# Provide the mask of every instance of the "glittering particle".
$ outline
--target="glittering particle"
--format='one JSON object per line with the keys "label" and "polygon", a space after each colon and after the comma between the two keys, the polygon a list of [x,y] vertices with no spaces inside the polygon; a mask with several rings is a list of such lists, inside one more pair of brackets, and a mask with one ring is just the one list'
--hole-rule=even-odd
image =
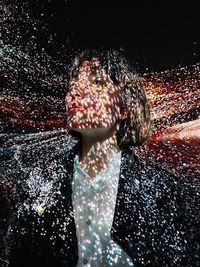
{"label": "glittering particle", "polygon": [[37,205],[39,206],[35,207],[36,212],[37,212],[41,215],[44,211],[44,207],[43,209],[42,205]]}

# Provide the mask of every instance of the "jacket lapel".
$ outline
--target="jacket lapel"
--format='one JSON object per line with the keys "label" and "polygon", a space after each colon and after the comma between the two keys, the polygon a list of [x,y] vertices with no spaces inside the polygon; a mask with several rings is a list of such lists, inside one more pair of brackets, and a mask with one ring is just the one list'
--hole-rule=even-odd
{"label": "jacket lapel", "polygon": [[146,266],[152,267],[155,266],[187,266],[187,245],[184,227],[178,216],[178,202],[177,204],[178,195],[176,181],[177,178],[168,170],[148,159],[138,158],[131,149],[123,150],[121,164],[117,197],[114,216],[111,231],[111,237],[132,259],[135,267]]}
{"label": "jacket lapel", "polygon": [[[140,217],[140,212],[137,205],[138,201],[138,191],[140,184],[138,173],[134,171],[133,165],[136,164],[136,157],[131,150],[123,150],[122,152],[121,163],[118,188],[116,203],[114,215],[113,222],[111,230],[111,238],[132,258],[136,251],[134,251],[133,246],[136,247],[132,241],[130,243],[130,234],[132,237],[132,233],[129,231],[137,231],[137,226],[134,226],[138,221]],[[135,245],[138,238],[138,244],[139,240],[139,236],[137,237],[137,233],[135,233]]]}

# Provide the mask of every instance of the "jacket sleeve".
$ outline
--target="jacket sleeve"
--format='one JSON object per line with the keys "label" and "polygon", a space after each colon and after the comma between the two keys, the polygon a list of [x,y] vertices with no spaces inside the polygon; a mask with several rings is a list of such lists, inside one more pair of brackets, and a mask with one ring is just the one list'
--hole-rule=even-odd
{"label": "jacket sleeve", "polygon": [[14,152],[15,148],[10,142],[9,146],[7,142],[12,136],[8,134],[1,134],[0,139],[1,140],[0,159],[1,164],[0,165],[0,266],[4,266],[4,260],[5,253],[4,248],[4,244],[9,223],[11,217],[14,212],[16,196],[16,190],[17,174],[19,174],[19,170],[17,162],[14,158]]}
{"label": "jacket sleeve", "polygon": [[158,215],[159,231],[157,231],[157,240],[159,240],[156,249],[156,255],[158,266],[172,266],[193,266],[189,264],[188,251],[188,230],[183,220],[184,216],[184,200],[181,193],[179,186],[179,179],[181,178],[171,171],[160,166],[154,165],[159,178],[155,179],[156,183],[157,191],[156,203],[157,205]]}
{"label": "jacket sleeve", "polygon": [[177,188],[177,197],[178,209],[179,219],[183,227],[185,235],[185,239],[187,244],[187,250],[188,266],[200,266],[200,200],[199,179],[198,177],[191,179],[191,177],[186,176],[182,176],[178,183]]}
{"label": "jacket sleeve", "polygon": [[0,142],[1,146],[0,151],[0,206],[0,233],[1,243],[4,234],[8,225],[9,219],[11,214],[13,214],[13,209],[14,209],[17,197],[17,193],[20,189],[23,183],[22,184],[23,171],[15,155],[18,147],[25,144],[25,147],[35,139],[35,134],[29,134],[25,135],[21,134],[8,133],[6,134],[0,134]]}
{"label": "jacket sleeve", "polygon": [[14,188],[12,183],[5,177],[1,174],[0,179],[0,256],[2,251],[1,250],[3,247],[3,243],[4,237],[6,234],[9,223],[10,217],[13,212],[15,204],[15,188]]}

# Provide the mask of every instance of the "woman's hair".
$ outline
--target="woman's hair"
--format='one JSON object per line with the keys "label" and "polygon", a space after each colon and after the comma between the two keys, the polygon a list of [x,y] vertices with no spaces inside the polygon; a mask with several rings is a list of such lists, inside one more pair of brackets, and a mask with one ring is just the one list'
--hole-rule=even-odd
{"label": "woman's hair", "polygon": [[144,141],[148,139],[150,132],[151,125],[150,118],[150,111],[146,96],[145,91],[139,78],[135,70],[122,54],[114,50],[95,50],[91,49],[80,52],[73,60],[69,68],[69,79],[78,76],[79,70],[82,65],[84,61],[88,61],[93,58],[97,58],[99,60],[102,67],[107,73],[110,77],[112,81],[120,86],[120,90],[121,104],[120,111],[122,112],[126,110],[128,111],[127,118],[120,120],[120,125],[119,129],[116,133],[118,146],[121,149],[134,146],[138,146],[142,145]]}

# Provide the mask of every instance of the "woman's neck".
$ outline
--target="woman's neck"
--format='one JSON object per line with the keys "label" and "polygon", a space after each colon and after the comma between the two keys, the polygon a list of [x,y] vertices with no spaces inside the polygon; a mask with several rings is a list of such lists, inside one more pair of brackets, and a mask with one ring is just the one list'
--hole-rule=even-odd
{"label": "woman's neck", "polygon": [[80,164],[84,171],[88,174],[91,179],[96,177],[97,174],[102,170],[106,168],[113,155],[119,151],[118,149],[116,136],[114,135],[108,139],[104,141],[100,142],[92,142],[92,141],[88,139],[83,135],[82,138],[82,153],[79,157]]}

